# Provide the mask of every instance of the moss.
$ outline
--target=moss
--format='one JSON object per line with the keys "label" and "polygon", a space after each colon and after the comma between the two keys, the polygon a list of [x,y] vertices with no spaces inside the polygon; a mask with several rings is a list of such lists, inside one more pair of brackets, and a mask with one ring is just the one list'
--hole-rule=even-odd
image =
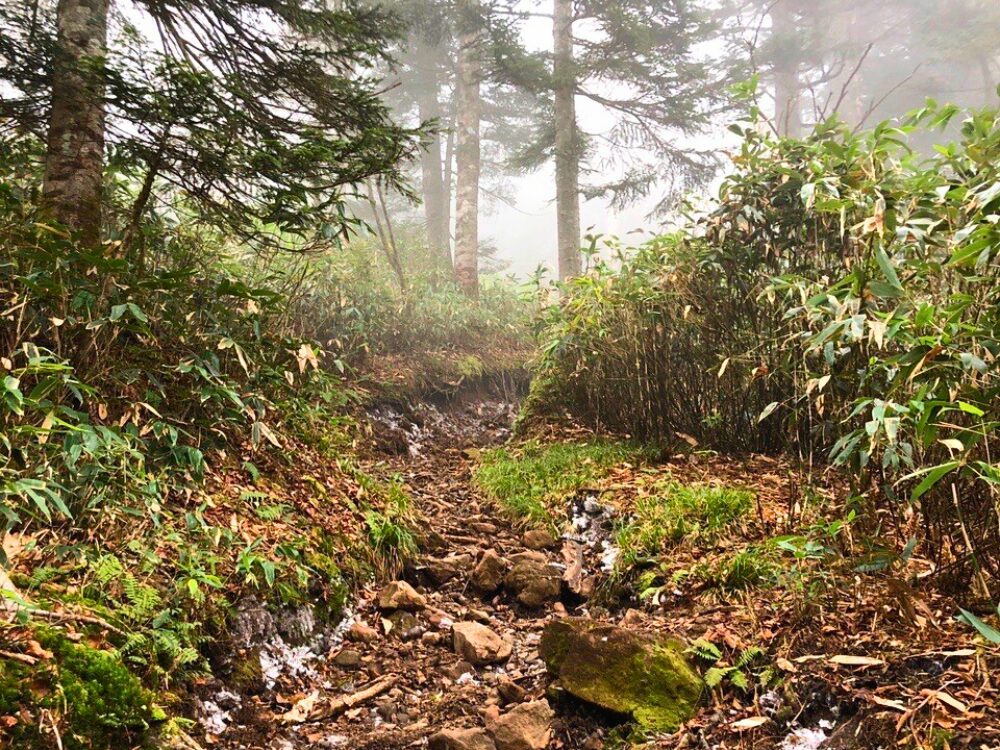
{"label": "moss", "polygon": [[[0,678],[0,713],[12,715],[24,712],[36,718],[41,710],[48,710],[59,722],[63,745],[67,750],[99,750],[133,746],[142,740],[150,725],[166,718],[155,704],[153,693],[145,689],[114,653],[71,642],[60,631],[38,626],[33,634],[42,646],[53,653],[52,659],[43,660],[32,666],[20,665],[15,668],[5,661]],[[12,729],[9,737],[16,747],[31,748],[50,747],[49,738],[41,734],[40,721],[20,723]]]}
{"label": "moss", "polygon": [[653,731],[673,731],[694,714],[703,691],[703,683],[688,663],[680,643],[667,639],[656,639],[611,626],[574,617],[548,624],[542,638],[540,652],[550,672],[557,676],[563,688],[576,697],[611,711],[630,716],[644,728]]}

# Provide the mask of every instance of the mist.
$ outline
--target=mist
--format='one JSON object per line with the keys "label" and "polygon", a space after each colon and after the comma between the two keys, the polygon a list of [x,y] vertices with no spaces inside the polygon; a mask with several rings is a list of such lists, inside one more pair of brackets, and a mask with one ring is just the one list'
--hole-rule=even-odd
{"label": "mist", "polygon": [[[746,118],[752,107],[760,110],[759,126],[789,137],[807,136],[817,124],[838,117],[857,130],[895,121],[930,99],[972,109],[995,103],[1000,72],[1000,6],[976,0],[874,2],[870,0],[788,0],[736,2],[695,1],[656,3],[581,2],[573,5],[572,52],[577,74],[574,96],[580,203],[580,244],[587,246],[590,236],[654,232],[670,220],[679,199],[694,193],[709,194],[728,169],[728,152],[739,143],[727,126]],[[463,25],[478,26],[476,52],[482,59],[481,173],[478,211],[479,241],[493,257],[486,266],[526,277],[541,265],[554,272],[558,265],[559,229],[553,124],[553,3],[519,1],[458,5],[428,1],[397,4],[409,23],[405,41],[397,51],[401,66],[390,75],[386,99],[399,118],[414,124],[427,115],[437,118],[436,142],[412,174],[420,199],[426,202],[427,159],[441,164],[449,253],[455,250],[456,75]],[[398,204],[399,221],[427,225],[425,209]],[[933,144],[925,138],[911,145],[926,152]]]}

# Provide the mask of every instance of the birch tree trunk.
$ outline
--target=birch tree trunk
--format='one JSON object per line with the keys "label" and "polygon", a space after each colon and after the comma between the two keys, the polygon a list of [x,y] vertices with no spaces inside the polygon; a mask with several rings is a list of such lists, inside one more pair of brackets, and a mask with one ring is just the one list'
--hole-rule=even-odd
{"label": "birch tree trunk", "polygon": [[57,35],[59,47],[52,75],[51,109],[43,186],[43,200],[52,217],[76,232],[83,243],[93,246],[101,242],[102,188],[105,139],[105,116],[103,76],[99,68],[106,53],[109,0],[59,0],[57,8]]}
{"label": "birch tree trunk", "polygon": [[554,56],[554,109],[558,263],[560,277],[564,279],[579,275],[582,271],[580,248],[581,230],[579,188],[579,142],[575,112],[575,98],[576,82],[573,53],[573,0],[554,0],[553,28]]}
{"label": "birch tree trunk", "polygon": [[[462,290],[471,297],[478,297],[478,210],[480,167],[480,129],[481,107],[480,93],[481,65],[479,58],[480,32],[469,18],[469,29],[460,35],[457,72],[456,163],[457,174],[455,267],[456,277]],[[474,0],[466,0],[464,7],[469,16],[478,13],[478,3]]]}
{"label": "birch tree trunk", "polygon": [[776,0],[771,11],[772,33],[778,45],[778,55],[775,60],[774,69],[775,124],[780,135],[794,138],[800,136],[801,126],[801,91],[795,60],[788,57],[796,47],[796,36],[794,0]]}

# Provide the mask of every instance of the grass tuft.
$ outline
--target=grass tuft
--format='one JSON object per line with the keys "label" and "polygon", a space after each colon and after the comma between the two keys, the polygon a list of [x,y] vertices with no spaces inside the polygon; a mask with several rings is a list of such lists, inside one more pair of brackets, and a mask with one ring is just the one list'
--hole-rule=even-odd
{"label": "grass tuft", "polygon": [[616,541],[620,549],[619,568],[625,572],[642,559],[653,557],[663,552],[667,546],[686,541],[713,542],[719,533],[731,526],[747,513],[753,505],[755,495],[750,490],[702,485],[685,486],[674,482],[667,482],[659,487],[657,492],[636,502],[633,515],[618,528]]}
{"label": "grass tuft", "polygon": [[594,440],[583,443],[555,443],[543,446],[536,441],[530,441],[516,448],[501,448],[484,452],[475,474],[475,482],[479,489],[518,519],[523,519],[534,525],[553,524],[553,513],[562,511],[558,504],[572,493],[599,480],[614,466],[639,457],[644,450],[635,444],[606,440]]}

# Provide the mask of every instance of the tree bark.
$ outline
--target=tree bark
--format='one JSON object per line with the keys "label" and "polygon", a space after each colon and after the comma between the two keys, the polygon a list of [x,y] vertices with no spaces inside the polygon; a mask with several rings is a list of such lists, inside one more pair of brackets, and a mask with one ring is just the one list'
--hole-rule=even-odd
{"label": "tree bark", "polygon": [[57,35],[59,48],[52,72],[51,110],[43,185],[43,201],[52,218],[76,232],[81,242],[95,247],[101,240],[102,191],[105,137],[104,83],[100,66],[106,53],[109,0],[59,0],[57,8]]}
{"label": "tree bark", "polygon": [[557,233],[559,276],[564,279],[579,275],[582,271],[580,248],[581,229],[579,187],[579,144],[575,108],[576,82],[573,53],[573,0],[554,0],[553,28],[554,58],[553,74],[554,82],[555,165],[556,179]]}
{"label": "tree bark", "polygon": [[478,0],[468,0],[463,4],[468,16],[469,28],[460,34],[456,94],[458,108],[456,122],[456,169],[457,173],[455,271],[459,285],[468,296],[477,297],[479,292],[478,275],[478,207],[481,151],[480,140],[481,101],[480,96],[481,66],[479,55],[480,34],[472,16],[478,14]]}
{"label": "tree bark", "polygon": [[[431,138],[421,155],[421,175],[425,221],[428,245],[434,258],[440,261],[443,268],[450,269],[452,264],[445,206],[445,194],[443,172],[444,168],[440,133],[436,133]],[[436,119],[440,122],[441,112],[437,96],[435,75],[434,79],[435,87],[421,93],[418,105],[421,122]]]}
{"label": "tree bark", "polygon": [[799,136],[801,131],[801,89],[797,71],[797,65],[792,52],[797,46],[794,0],[776,0],[771,10],[772,32],[776,46],[776,57],[774,65],[775,124],[780,135],[794,138]]}

